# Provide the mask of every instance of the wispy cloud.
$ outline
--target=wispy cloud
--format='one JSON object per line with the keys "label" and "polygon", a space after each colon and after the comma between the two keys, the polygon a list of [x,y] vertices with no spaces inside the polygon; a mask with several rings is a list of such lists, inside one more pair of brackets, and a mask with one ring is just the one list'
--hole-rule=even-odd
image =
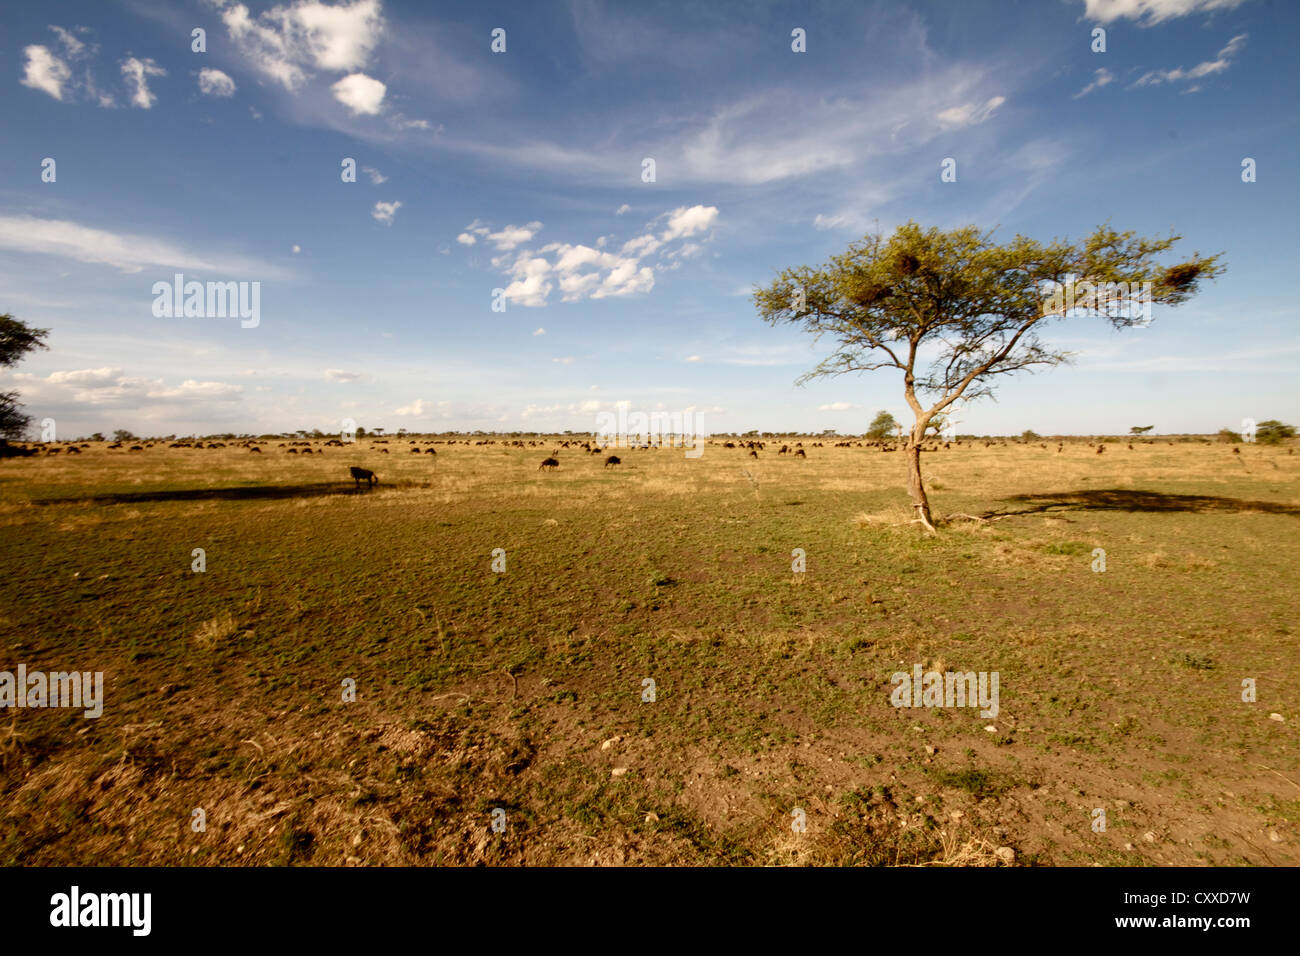
{"label": "wispy cloud", "polygon": [[1109,23],[1122,18],[1133,20],[1144,26],[1151,26],[1195,13],[1210,13],[1223,10],[1231,10],[1241,5],[1245,0],[1085,0],[1085,17],[1096,22]]}
{"label": "wispy cloud", "polygon": [[1193,80],[1226,71],[1230,68],[1233,58],[1246,46],[1247,34],[1241,34],[1233,37],[1225,47],[1220,50],[1215,59],[1203,62],[1189,69],[1180,68],[1151,71],[1145,74],[1134,83],[1132,87],[1138,87]]}
{"label": "wispy cloud", "polygon": [[1094,79],[1072,97],[1078,99],[1113,82],[1115,78],[1106,68],[1100,68],[1094,71]]}
{"label": "wispy cloud", "polygon": [[64,220],[45,219],[28,216],[0,216],[0,247],[19,252],[57,256],[88,263],[109,265],[126,273],[137,273],[149,267],[161,267],[200,271],[229,276],[247,275],[257,278],[282,278],[287,274],[282,270],[250,258],[193,252],[168,240],[137,234],[117,233]]}

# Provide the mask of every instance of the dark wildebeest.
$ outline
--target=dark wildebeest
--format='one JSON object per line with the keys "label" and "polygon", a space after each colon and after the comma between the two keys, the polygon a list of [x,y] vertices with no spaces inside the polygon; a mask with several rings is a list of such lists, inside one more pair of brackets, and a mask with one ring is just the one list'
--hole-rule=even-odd
{"label": "dark wildebeest", "polygon": [[436,455],[436,450],[430,447],[425,450],[425,453],[431,455]]}
{"label": "dark wildebeest", "polygon": [[605,462],[605,467],[607,468],[611,466],[617,466],[621,464],[621,460],[618,456],[610,455]]}
{"label": "dark wildebeest", "polygon": [[806,454],[804,449],[800,448],[795,451],[794,456],[797,457],[806,458]]}
{"label": "dark wildebeest", "polygon": [[254,446],[250,448],[250,453],[260,453],[263,451],[258,447]]}
{"label": "dark wildebeest", "polygon": [[756,459],[759,457],[757,451],[753,450],[749,450],[749,456]]}
{"label": "dark wildebeest", "polygon": [[539,468],[539,470],[552,469],[552,470],[558,467],[558,461],[554,458],[549,457],[544,459]]}
{"label": "dark wildebeest", "polygon": [[353,465],[350,469],[350,474],[354,479],[358,488],[361,481],[366,480],[369,486],[373,486],[378,480],[372,471],[362,468]]}

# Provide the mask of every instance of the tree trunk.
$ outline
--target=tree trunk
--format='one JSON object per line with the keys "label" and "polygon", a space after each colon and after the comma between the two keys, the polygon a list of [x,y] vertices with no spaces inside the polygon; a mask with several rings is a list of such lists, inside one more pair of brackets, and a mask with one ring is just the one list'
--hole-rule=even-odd
{"label": "tree trunk", "polygon": [[918,511],[918,519],[930,530],[934,530],[933,521],[927,496],[924,487],[920,464],[921,440],[925,425],[918,425],[913,431],[906,449],[908,468],[908,489],[914,509]]}

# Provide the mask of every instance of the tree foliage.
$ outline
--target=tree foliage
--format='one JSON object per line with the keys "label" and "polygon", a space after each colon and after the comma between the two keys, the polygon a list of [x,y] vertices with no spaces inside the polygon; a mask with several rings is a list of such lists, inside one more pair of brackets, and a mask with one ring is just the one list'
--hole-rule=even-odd
{"label": "tree foliage", "polygon": [[[47,347],[43,342],[49,330],[33,328],[9,314],[0,314],[0,367],[13,367],[29,352],[38,348],[43,349]],[[16,391],[0,392],[0,437],[18,439],[24,437],[32,418],[25,414]]]}

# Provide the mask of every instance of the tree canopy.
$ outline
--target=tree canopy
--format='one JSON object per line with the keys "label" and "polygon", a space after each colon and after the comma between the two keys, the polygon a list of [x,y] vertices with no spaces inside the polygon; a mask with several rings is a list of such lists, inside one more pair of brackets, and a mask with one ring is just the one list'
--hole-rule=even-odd
{"label": "tree canopy", "polygon": [[[13,367],[29,352],[38,348],[43,349],[47,347],[43,342],[49,330],[33,328],[9,314],[0,314],[0,367]],[[24,413],[16,391],[0,392],[0,438],[23,438],[32,419]]]}

